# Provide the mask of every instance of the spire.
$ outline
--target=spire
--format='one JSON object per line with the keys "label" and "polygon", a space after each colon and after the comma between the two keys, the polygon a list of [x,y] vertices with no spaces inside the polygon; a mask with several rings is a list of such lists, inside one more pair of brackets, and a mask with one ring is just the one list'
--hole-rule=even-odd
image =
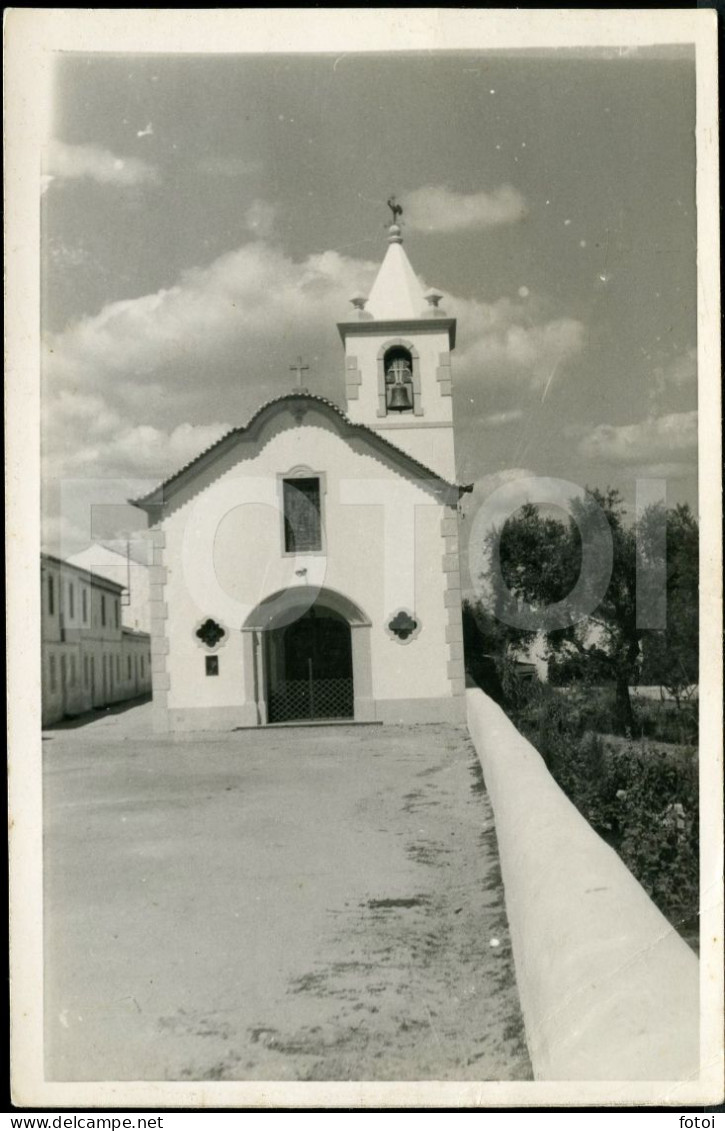
{"label": "spire", "polygon": [[388,229],[388,249],[370,293],[366,306],[367,311],[375,320],[388,320],[418,318],[425,316],[427,306],[422,287],[410,263],[402,245],[403,241],[400,226],[394,222]]}

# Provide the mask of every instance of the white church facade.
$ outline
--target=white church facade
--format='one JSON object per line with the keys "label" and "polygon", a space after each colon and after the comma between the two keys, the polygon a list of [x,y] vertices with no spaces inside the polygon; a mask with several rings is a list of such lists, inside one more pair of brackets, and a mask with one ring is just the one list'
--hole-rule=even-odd
{"label": "white church facade", "polygon": [[149,575],[155,727],[160,731],[226,729],[318,720],[406,722],[465,721],[465,688],[458,547],[458,501],[463,490],[455,481],[450,357],[455,344],[455,320],[440,309],[437,292],[424,293],[404,251],[399,226],[390,227],[388,250],[368,299],[355,295],[351,317],[338,325],[344,349],[346,410],[300,387],[261,406],[246,426],[234,429],[154,491],[134,503],[149,514],[152,558]]}

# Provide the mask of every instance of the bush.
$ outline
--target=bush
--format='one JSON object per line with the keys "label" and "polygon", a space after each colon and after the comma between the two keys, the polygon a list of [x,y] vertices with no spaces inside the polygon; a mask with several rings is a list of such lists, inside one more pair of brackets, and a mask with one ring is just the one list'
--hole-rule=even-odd
{"label": "bush", "polygon": [[698,909],[698,778],[695,750],[657,751],[646,741],[624,741],[621,745],[609,746],[602,734],[595,733],[608,711],[607,698],[573,689],[563,692],[540,683],[517,688],[515,697],[508,700],[508,711],[517,726],[539,751],[553,777],[598,834],[612,846],[663,913],[691,944],[697,937]]}
{"label": "bush", "polygon": [[626,784],[620,787],[619,799],[621,806],[619,843],[615,845],[623,860],[670,921],[685,934],[696,934],[698,921],[698,882],[699,832],[697,768],[695,756],[677,761],[668,753],[654,751],[644,744],[638,747],[630,745],[610,755],[614,770]]}
{"label": "bush", "polygon": [[[536,713],[555,718],[564,715],[558,724],[559,731],[565,730],[580,734],[585,729],[608,735],[617,734],[616,691],[612,684],[598,685],[576,684],[560,687],[535,681],[524,685],[514,677],[507,679],[504,673],[503,684],[507,705],[512,711],[531,710],[532,704],[536,703]],[[632,737],[695,746],[698,740],[698,701],[684,702],[678,707],[673,701],[660,701],[642,698],[636,700],[634,705],[635,725]]]}
{"label": "bush", "polygon": [[482,689],[487,695],[500,705],[504,705],[505,697],[497,665],[493,657],[484,655],[478,655],[466,660],[466,671],[476,685]]}
{"label": "bush", "polygon": [[639,735],[662,742],[671,742],[688,745],[695,745],[698,740],[698,702],[685,702],[678,707],[673,701],[640,700],[635,703],[635,713]]}

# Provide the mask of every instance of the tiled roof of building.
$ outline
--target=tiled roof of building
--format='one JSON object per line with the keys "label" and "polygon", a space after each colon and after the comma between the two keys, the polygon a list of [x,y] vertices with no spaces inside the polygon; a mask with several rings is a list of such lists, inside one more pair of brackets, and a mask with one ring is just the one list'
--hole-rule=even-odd
{"label": "tiled roof of building", "polygon": [[123,636],[146,640],[150,640],[150,633],[143,630],[131,628],[127,626],[122,626],[121,630]]}
{"label": "tiled roof of building", "polygon": [[61,566],[65,570],[69,570],[89,580],[91,584],[110,589],[117,593],[121,593],[125,587],[118,583],[85,567],[77,565],[44,551],[40,554],[41,560],[41,564],[45,561]]}

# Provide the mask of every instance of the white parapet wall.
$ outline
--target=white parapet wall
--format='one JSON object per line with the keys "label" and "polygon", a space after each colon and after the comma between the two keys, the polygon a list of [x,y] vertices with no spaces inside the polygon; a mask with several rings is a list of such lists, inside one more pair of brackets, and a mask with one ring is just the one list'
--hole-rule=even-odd
{"label": "white parapet wall", "polygon": [[592,829],[551,777],[539,753],[517,730],[498,705],[478,689],[467,691],[469,730],[480,759],[494,814],[518,987],[535,1078],[541,1080],[683,1081],[699,1077],[699,964],[697,958],[656,907],[614,851]]}

